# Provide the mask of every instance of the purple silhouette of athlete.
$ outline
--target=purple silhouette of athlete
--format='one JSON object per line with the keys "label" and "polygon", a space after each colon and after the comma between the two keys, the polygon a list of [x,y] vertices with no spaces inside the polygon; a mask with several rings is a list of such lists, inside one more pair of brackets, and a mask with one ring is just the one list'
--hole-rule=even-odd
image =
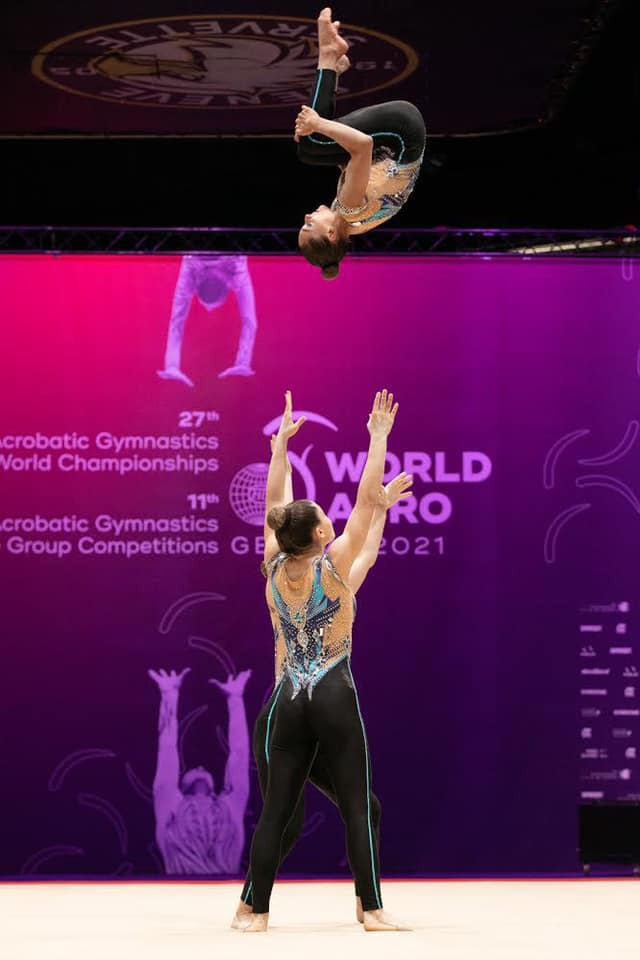
{"label": "purple silhouette of athlete", "polygon": [[181,684],[189,668],[180,673],[149,670],[149,674],[160,690],[159,730],[157,768],[153,786],[156,838],[167,874],[225,874],[238,872],[245,841],[244,819],[249,793],[249,739],[244,700],[244,690],[251,673],[250,669],[229,677],[225,684],[213,679],[208,680],[226,694],[227,699],[229,752],[223,790],[215,793],[213,777],[204,767],[197,767],[187,771],[180,780],[180,764],[178,746],[178,703]]}
{"label": "purple silhouette of athlete", "polygon": [[200,256],[186,255],[182,259],[174,294],[163,369],[157,371],[160,378],[178,380],[192,387],[194,382],[181,370],[181,353],[186,319],[194,296],[210,312],[224,303],[229,290],[234,291],[242,321],[235,363],[218,374],[219,378],[231,376],[251,376],[254,372],[251,365],[257,326],[254,292],[246,255],[226,256],[222,255]]}

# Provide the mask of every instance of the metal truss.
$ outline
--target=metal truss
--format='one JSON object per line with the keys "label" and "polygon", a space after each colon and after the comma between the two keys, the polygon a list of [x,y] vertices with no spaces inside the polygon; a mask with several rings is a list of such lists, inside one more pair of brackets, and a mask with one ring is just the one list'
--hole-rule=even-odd
{"label": "metal truss", "polygon": [[[254,255],[297,254],[297,228],[146,227],[0,226],[0,253],[167,254],[245,253]],[[635,257],[640,255],[640,231],[630,227],[600,230],[500,229],[439,227],[418,229],[378,229],[355,238],[353,253],[357,256],[381,255],[474,256],[614,256]]]}

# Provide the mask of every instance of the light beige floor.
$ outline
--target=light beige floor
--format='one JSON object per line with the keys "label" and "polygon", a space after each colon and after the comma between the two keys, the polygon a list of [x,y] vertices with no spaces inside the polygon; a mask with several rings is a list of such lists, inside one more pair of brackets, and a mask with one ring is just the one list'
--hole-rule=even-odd
{"label": "light beige floor", "polygon": [[357,960],[361,957],[410,960],[598,960],[638,960],[640,956],[640,881],[437,881],[384,884],[385,907],[415,926],[411,933],[364,933],[354,920],[352,887],[345,883],[280,883],[272,899],[271,927],[267,935],[245,935],[227,928],[240,890],[240,884],[139,883],[0,884],[0,957],[4,960],[204,960],[234,960],[242,958],[316,960]]}

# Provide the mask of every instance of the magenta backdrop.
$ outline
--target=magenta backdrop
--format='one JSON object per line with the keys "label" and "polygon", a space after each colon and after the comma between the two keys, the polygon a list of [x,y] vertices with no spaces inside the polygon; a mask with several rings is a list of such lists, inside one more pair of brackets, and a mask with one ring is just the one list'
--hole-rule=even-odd
{"label": "magenta backdrop", "polygon": [[[390,442],[389,475],[403,467],[414,472],[416,498],[390,517],[382,555],[360,593],[353,662],[371,742],[375,787],[383,804],[382,861],[384,874],[568,871],[577,868],[577,810],[580,800],[639,800],[636,611],[639,283],[631,261],[351,259],[336,282],[326,283],[305,263],[291,258],[206,258],[183,263],[182,316],[174,302],[172,354],[183,333],[181,370],[194,384],[159,378],[181,262],[176,257],[0,257],[0,301],[3,315],[0,560],[3,588],[3,767],[5,782],[1,874],[160,875],[165,869],[155,836],[153,796],[159,695],[147,669],[191,667],[180,694],[180,759],[183,769],[203,764],[221,789],[228,747],[224,696],[205,681],[251,667],[244,703],[250,725],[271,686],[272,643],[259,568],[260,507],[271,426],[289,386],[297,409],[313,415],[293,445],[295,493],[313,496],[340,521],[355,493],[358,452],[366,449],[366,412],[374,390],[385,385],[397,393],[401,410]],[[309,792],[307,829],[286,869],[313,875],[345,872],[342,827],[329,803]],[[261,804],[253,771],[239,869]],[[238,347],[255,375],[217,377],[235,362]]]}

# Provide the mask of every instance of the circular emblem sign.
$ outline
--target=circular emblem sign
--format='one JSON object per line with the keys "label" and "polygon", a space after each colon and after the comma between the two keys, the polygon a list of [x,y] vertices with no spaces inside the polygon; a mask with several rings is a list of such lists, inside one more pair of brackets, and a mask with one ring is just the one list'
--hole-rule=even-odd
{"label": "circular emblem sign", "polygon": [[[33,73],[42,80],[68,92],[111,102],[178,109],[231,110],[286,106],[306,102],[317,59],[316,22],[310,18],[214,14],[205,16],[173,17],[116,23],[77,33],[49,43],[33,59]],[[345,24],[340,30],[350,44],[351,69],[340,79],[340,97],[360,96],[398,83],[415,70],[419,60],[414,50],[403,42],[385,34]]]}

